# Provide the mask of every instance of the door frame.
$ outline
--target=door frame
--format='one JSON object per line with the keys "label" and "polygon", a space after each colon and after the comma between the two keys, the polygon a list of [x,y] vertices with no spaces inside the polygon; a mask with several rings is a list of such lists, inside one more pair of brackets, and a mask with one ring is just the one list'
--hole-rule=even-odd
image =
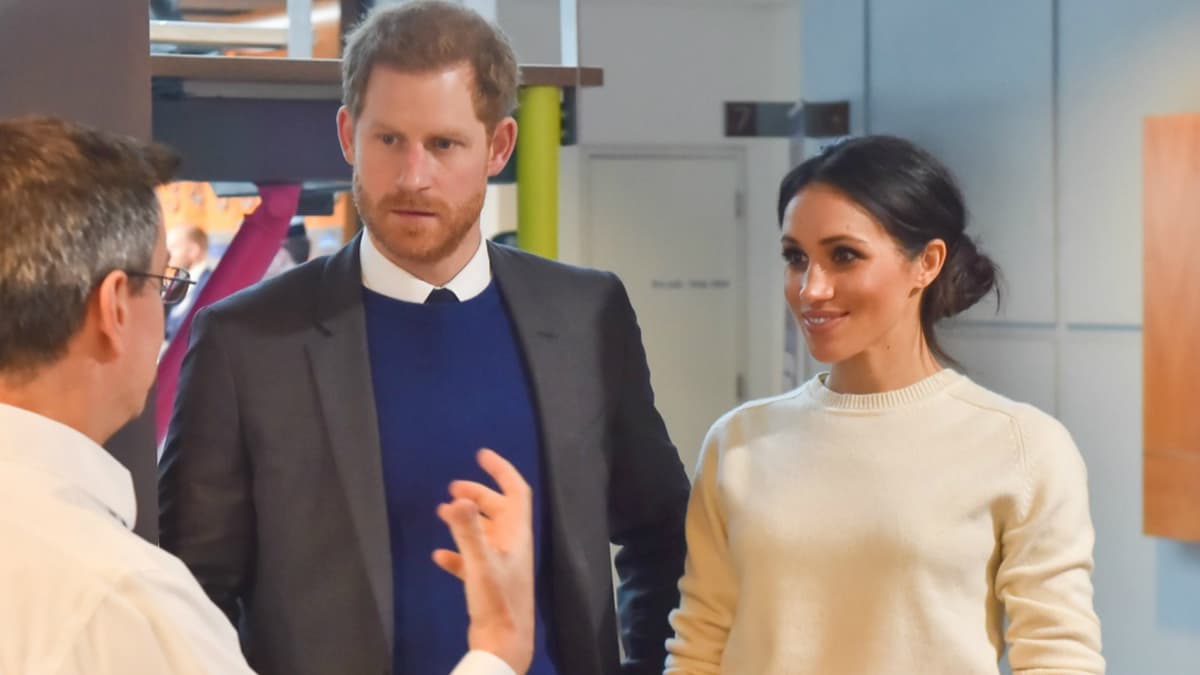
{"label": "door frame", "polygon": [[[580,156],[580,209],[579,254],[584,264],[595,267],[593,240],[595,225],[591,220],[592,196],[590,188],[594,162],[598,160],[686,160],[690,159],[732,161],[735,167],[734,203],[730,204],[732,223],[735,228],[735,256],[734,281],[738,290],[735,294],[735,336],[737,369],[735,387],[735,399],[739,405],[748,399],[749,346],[748,341],[749,322],[748,251],[748,178],[747,153],[744,147],[731,145],[583,144],[579,146]],[[640,317],[639,324],[646,318]]]}

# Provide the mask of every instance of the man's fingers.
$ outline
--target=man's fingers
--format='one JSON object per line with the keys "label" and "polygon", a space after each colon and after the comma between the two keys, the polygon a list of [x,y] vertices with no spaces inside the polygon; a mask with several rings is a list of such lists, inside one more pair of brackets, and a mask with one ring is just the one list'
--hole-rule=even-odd
{"label": "man's fingers", "polygon": [[484,515],[490,518],[494,518],[505,509],[506,502],[505,497],[484,485],[471,481],[463,481],[459,480],[451,483],[449,491],[453,498],[472,501]]}
{"label": "man's fingers", "polygon": [[463,581],[464,567],[462,557],[457,553],[444,549],[439,549],[433,552],[432,558],[435,564],[443,570]]}
{"label": "man's fingers", "polygon": [[476,503],[465,499],[455,499],[452,503],[438,505],[437,514],[448,526],[460,555],[464,560],[464,565],[469,565],[473,561],[482,561],[486,555],[486,543],[482,525],[482,518]]}
{"label": "man's fingers", "polygon": [[478,463],[495,481],[505,496],[520,498],[527,505],[531,500],[531,488],[514,466],[496,452],[489,449],[481,449],[477,456]]}

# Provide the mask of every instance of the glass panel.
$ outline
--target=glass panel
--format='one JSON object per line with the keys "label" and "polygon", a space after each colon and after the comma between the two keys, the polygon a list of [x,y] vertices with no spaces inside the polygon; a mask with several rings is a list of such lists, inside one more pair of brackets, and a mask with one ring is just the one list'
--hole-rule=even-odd
{"label": "glass panel", "polygon": [[[151,53],[242,55],[276,57],[292,56],[303,57],[335,58],[339,57],[341,8],[340,0],[149,0]],[[301,21],[289,20],[289,16],[300,17]]]}

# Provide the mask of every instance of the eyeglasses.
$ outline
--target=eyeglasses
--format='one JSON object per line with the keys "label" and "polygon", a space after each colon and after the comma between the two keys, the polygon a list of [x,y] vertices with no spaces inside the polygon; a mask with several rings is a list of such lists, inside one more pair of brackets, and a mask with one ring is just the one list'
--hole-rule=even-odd
{"label": "eyeglasses", "polygon": [[167,266],[164,275],[160,275],[143,272],[125,270],[126,274],[131,277],[153,278],[161,280],[160,294],[163,304],[168,306],[176,304],[183,300],[186,296],[190,286],[197,282],[190,280],[188,271],[179,267]]}

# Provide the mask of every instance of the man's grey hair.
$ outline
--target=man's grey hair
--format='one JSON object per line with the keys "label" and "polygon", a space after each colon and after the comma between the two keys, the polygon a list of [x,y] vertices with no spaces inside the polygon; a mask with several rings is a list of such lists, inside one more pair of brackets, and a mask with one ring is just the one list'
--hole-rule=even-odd
{"label": "man's grey hair", "polygon": [[[0,375],[26,375],[60,358],[85,318],[89,298],[95,287],[113,270],[159,273],[149,269],[163,216],[154,188],[170,180],[178,165],[178,157],[166,148],[52,118],[29,117],[0,122]],[[140,291],[148,279],[131,276],[131,283]]]}

